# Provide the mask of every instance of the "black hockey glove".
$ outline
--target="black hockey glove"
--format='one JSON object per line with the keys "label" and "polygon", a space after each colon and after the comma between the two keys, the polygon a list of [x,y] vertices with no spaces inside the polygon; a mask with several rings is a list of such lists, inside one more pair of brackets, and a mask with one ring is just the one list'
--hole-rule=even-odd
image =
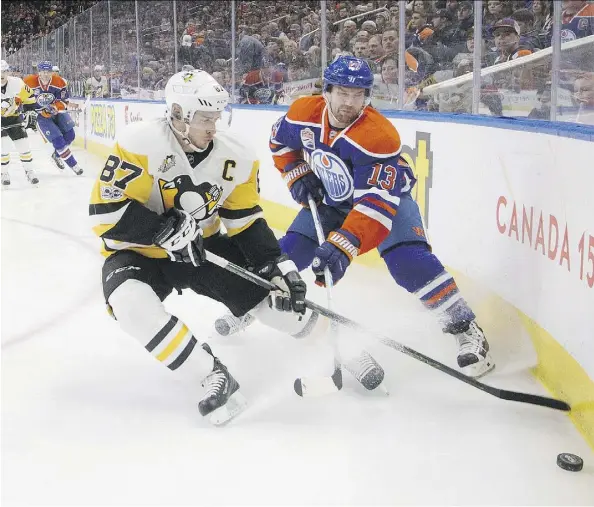
{"label": "black hockey glove", "polygon": [[197,267],[204,263],[206,258],[203,242],[202,231],[194,218],[189,213],[172,207],[165,215],[167,217],[167,221],[155,235],[153,239],[153,243],[165,249],[172,261],[189,263]]}
{"label": "black hockey glove", "polygon": [[24,128],[26,129],[30,129],[34,131],[37,131],[37,118],[38,114],[35,110],[31,110],[24,113]]}
{"label": "black hockey glove", "polygon": [[293,311],[297,313],[304,314],[306,309],[305,300],[307,288],[305,283],[302,279],[294,263],[289,259],[287,255],[283,254],[274,261],[270,261],[255,271],[258,275],[270,281],[276,285],[278,289],[271,292],[269,296],[269,306],[279,311]]}

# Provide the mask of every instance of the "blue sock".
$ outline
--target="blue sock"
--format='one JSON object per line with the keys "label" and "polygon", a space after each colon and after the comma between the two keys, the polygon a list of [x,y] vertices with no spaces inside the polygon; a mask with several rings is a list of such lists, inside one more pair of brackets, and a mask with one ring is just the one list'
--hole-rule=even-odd
{"label": "blue sock", "polygon": [[444,332],[455,333],[465,329],[468,323],[475,319],[475,315],[462,296],[453,277],[447,272],[442,264],[430,250],[427,244],[420,242],[400,245],[389,251],[383,256],[385,262],[392,276],[397,284],[416,296],[426,308],[436,313]]}

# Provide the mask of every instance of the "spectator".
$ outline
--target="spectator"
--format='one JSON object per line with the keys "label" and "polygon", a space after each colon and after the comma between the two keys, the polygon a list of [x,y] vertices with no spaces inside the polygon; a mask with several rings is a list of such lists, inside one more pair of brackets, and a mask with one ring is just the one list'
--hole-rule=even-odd
{"label": "spectator", "polygon": [[368,43],[366,40],[362,39],[358,39],[355,43],[353,47],[353,53],[355,57],[367,59],[369,56],[368,47]]}
{"label": "spectator", "polygon": [[[552,24],[552,0],[533,0],[532,5],[532,12],[534,16],[534,28],[540,35],[544,32],[549,32]],[[542,45],[542,38],[541,43]]]}
{"label": "spectator", "polygon": [[262,43],[252,36],[245,34],[242,37],[239,43],[238,54],[238,61],[239,73],[243,74],[262,68],[264,59],[265,49]]}
{"label": "spectator", "polygon": [[439,9],[431,16],[431,23],[433,27],[434,37],[437,42],[440,42],[446,46],[450,47],[454,45],[454,38],[453,40],[454,29],[452,25],[452,20],[450,12],[445,9]]}
{"label": "spectator", "polygon": [[540,49],[542,49],[540,40],[538,36],[538,32],[534,26],[534,15],[529,9],[519,9],[512,14],[511,18],[517,22],[520,29],[520,41],[521,45],[528,47],[534,51]]}
{"label": "spectator", "polygon": [[472,28],[474,24],[473,13],[473,4],[467,0],[458,4],[457,15],[457,19],[458,21],[453,32],[452,37],[454,43],[459,42],[463,42],[466,40],[468,33]]}
{"label": "spectator", "polygon": [[492,28],[496,22],[506,17],[504,2],[501,0],[487,0],[486,12],[483,17],[483,25],[490,34]]}
{"label": "spectator", "polygon": [[566,42],[577,39],[589,36],[594,34],[594,5],[585,0],[564,0],[563,5],[561,33],[562,42]]}
{"label": "spectator", "polygon": [[510,18],[505,18],[494,24],[493,32],[498,55],[494,62],[496,64],[506,61],[513,60],[526,55],[532,54],[531,49],[520,44],[520,28],[517,22]]}

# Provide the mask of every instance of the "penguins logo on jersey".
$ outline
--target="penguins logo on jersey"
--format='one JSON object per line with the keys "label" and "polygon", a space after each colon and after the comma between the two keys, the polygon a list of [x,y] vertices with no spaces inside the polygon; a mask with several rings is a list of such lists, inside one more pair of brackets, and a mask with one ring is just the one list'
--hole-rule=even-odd
{"label": "penguins logo on jersey", "polygon": [[169,154],[171,155],[167,155],[161,165],[159,166],[158,171],[163,173],[166,172],[176,165],[175,155],[173,154]]}
{"label": "penguins logo on jersey", "polygon": [[198,221],[208,218],[213,215],[222,195],[222,187],[206,182],[196,185],[194,183],[189,175],[180,175],[169,181],[159,179],[159,185],[165,210],[167,210],[173,207],[187,211]]}
{"label": "penguins logo on jersey", "polygon": [[323,183],[328,196],[335,202],[340,202],[350,197],[354,191],[354,184],[353,179],[348,169],[342,160],[335,154],[318,149],[311,154],[311,167]]}

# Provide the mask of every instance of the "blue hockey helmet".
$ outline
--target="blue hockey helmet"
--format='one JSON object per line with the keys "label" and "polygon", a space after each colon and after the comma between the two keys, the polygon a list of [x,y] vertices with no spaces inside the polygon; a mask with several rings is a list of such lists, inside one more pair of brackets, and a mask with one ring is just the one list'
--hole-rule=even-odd
{"label": "blue hockey helmet", "polygon": [[42,61],[38,63],[37,67],[38,71],[49,71],[51,72],[53,67],[51,62],[49,61]]}
{"label": "blue hockey helmet", "polygon": [[352,56],[346,56],[340,55],[324,70],[324,84],[323,88],[326,92],[329,86],[334,85],[357,88],[363,88],[370,91],[373,85],[373,74],[367,62],[363,59]]}

